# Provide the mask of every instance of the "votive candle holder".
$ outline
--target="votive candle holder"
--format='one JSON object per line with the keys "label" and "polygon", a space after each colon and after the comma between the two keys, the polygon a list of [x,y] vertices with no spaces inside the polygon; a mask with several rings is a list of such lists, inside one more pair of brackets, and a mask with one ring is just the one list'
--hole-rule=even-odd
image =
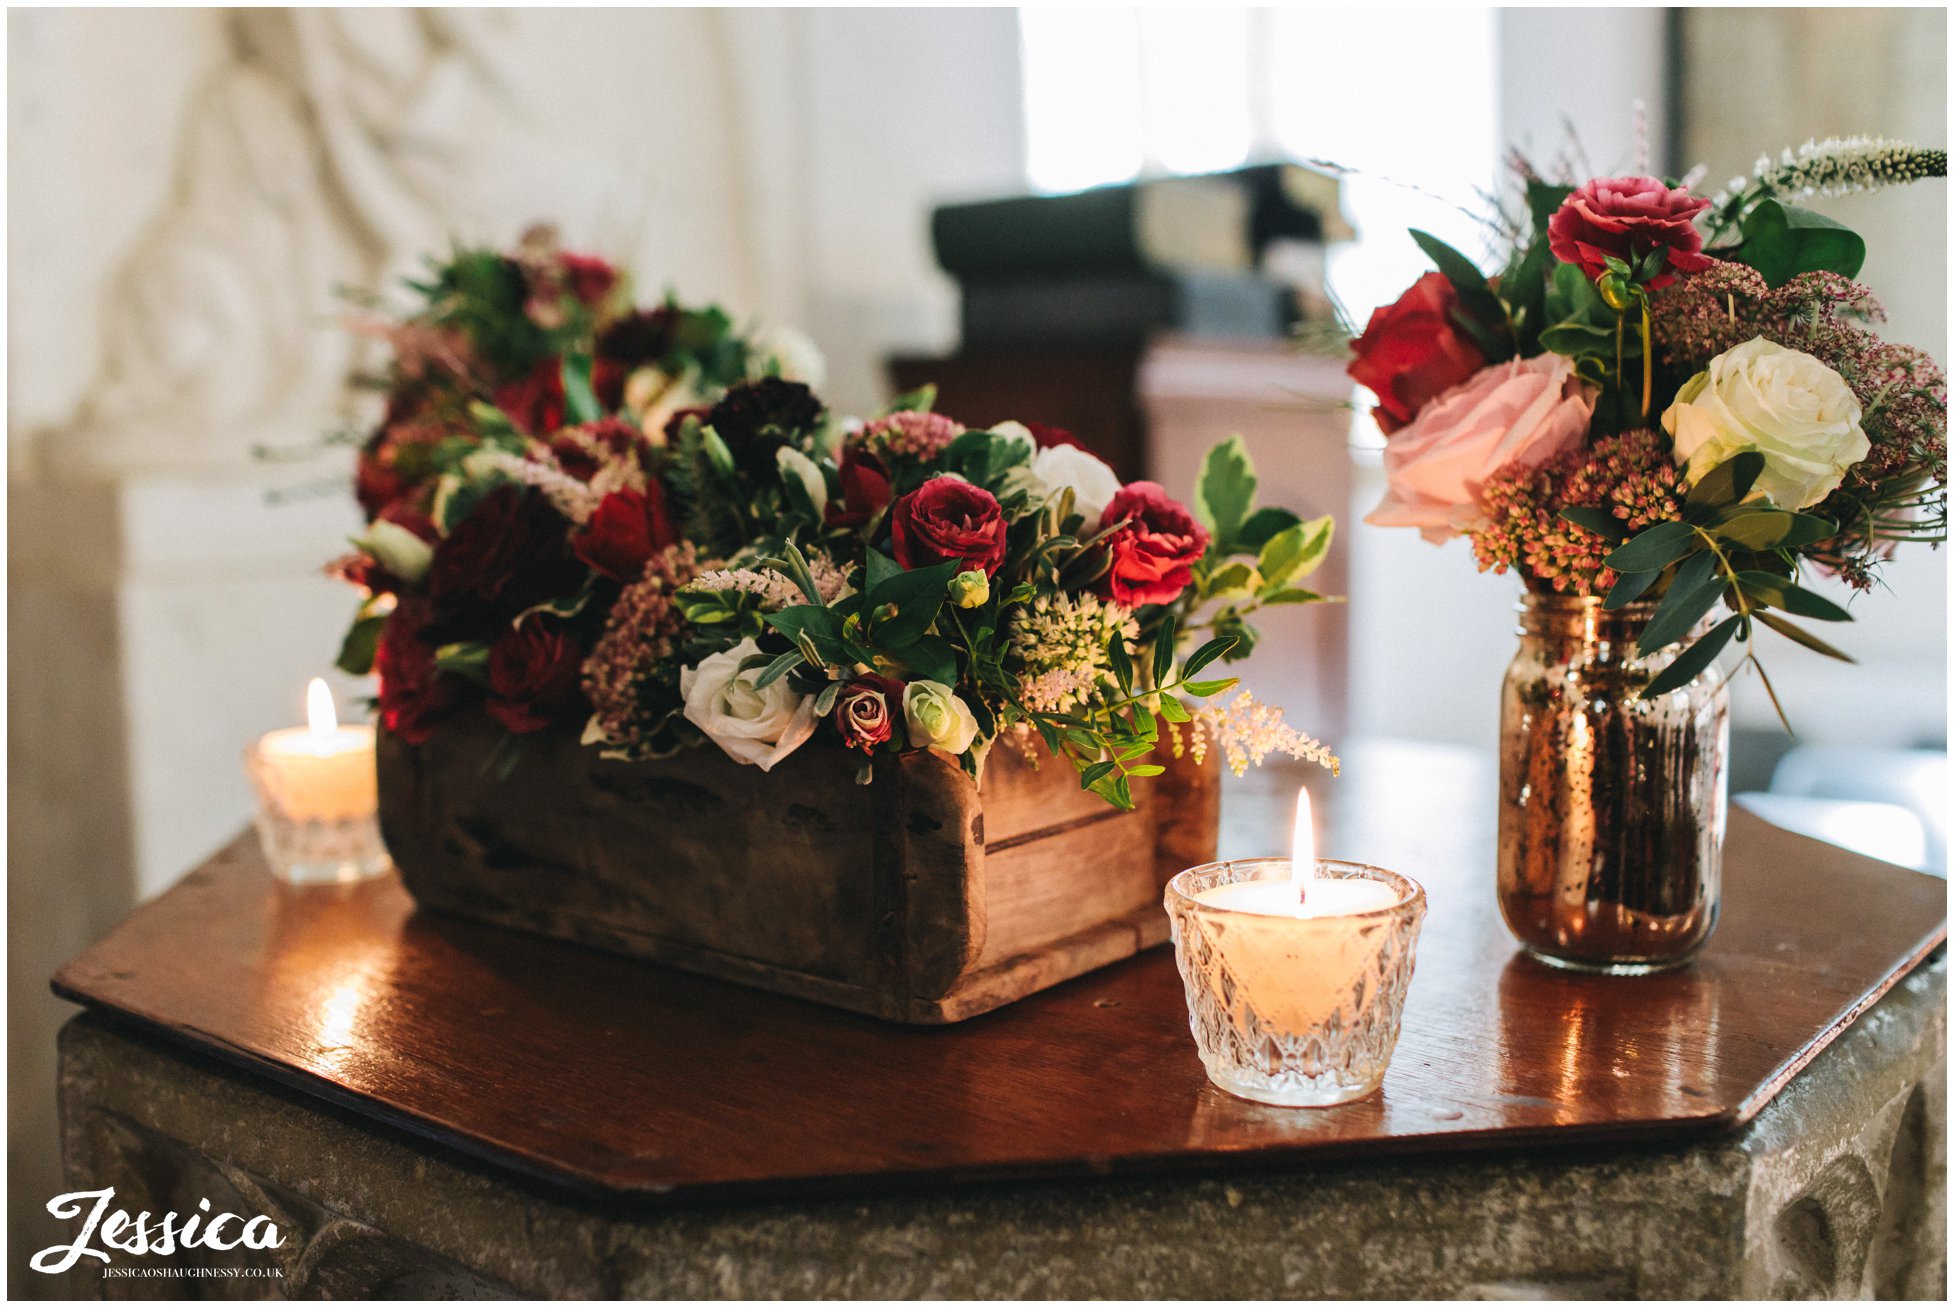
{"label": "votive candle holder", "polygon": [[1367,880],[1389,892],[1379,907],[1313,916],[1256,912],[1202,902],[1202,893],[1247,881],[1290,881],[1293,860],[1274,857],[1216,862],[1188,869],[1171,878],[1164,895],[1195,1042],[1210,1081],[1226,1092],[1264,1104],[1323,1108],[1359,1099],[1379,1089],[1396,1046],[1426,904],[1425,890],[1412,879],[1386,869],[1335,860],[1318,860],[1314,867],[1316,881]]}

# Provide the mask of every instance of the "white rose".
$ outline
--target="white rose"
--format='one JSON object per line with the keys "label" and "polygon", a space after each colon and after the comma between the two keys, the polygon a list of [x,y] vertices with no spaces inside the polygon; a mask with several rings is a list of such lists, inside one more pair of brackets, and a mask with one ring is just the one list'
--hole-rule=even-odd
{"label": "white rose", "polygon": [[412,531],[394,522],[380,519],[371,523],[364,535],[352,539],[352,543],[373,558],[392,575],[411,585],[420,582],[430,568],[433,548]]}
{"label": "white rose", "polygon": [[909,743],[912,747],[934,746],[952,754],[962,754],[970,748],[977,731],[977,724],[971,709],[946,685],[928,679],[908,682],[903,691],[903,707]]}
{"label": "white rose", "polygon": [[762,690],[753,686],[763,668],[739,672],[740,661],[758,652],[757,643],[751,637],[729,650],[709,656],[696,667],[681,669],[680,688],[685,702],[684,715],[737,762],[757,765],[766,772],[809,739],[816,727],[813,698],[795,693],[783,677]]}
{"label": "white rose", "polygon": [[1107,506],[1120,491],[1122,485],[1111,468],[1091,453],[1074,446],[1059,445],[1040,450],[1028,464],[1013,469],[1007,476],[1006,489],[1024,488],[1035,502],[1046,504],[1068,488],[1073,491],[1075,510],[1084,517],[1088,528],[1096,526]]}
{"label": "white rose", "polygon": [[989,429],[992,435],[1022,446],[1028,458],[1036,454],[1037,446],[1036,439],[1028,427],[1018,421],[1006,421],[997,424]]}
{"label": "white rose", "polygon": [[1683,386],[1661,420],[1691,486],[1734,455],[1753,449],[1765,455],[1765,466],[1753,488],[1782,509],[1802,509],[1818,503],[1838,487],[1847,469],[1868,455],[1871,446],[1861,426],[1861,406],[1841,375],[1813,356],[1757,338],[1727,350]]}
{"label": "white rose", "polygon": [[806,491],[817,515],[824,511],[827,500],[827,486],[821,470],[807,455],[789,446],[782,446],[776,450],[777,465],[784,480],[794,478],[802,484]]}

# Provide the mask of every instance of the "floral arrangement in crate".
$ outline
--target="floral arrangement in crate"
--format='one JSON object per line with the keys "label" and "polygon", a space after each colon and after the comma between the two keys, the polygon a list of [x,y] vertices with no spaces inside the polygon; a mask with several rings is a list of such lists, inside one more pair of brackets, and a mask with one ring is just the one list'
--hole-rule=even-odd
{"label": "floral arrangement in crate", "polygon": [[1858,234],[1791,201],[1946,175],[1946,153],[1866,138],[1813,143],[1759,163],[1712,198],[1685,183],[1646,176],[1549,181],[1516,156],[1525,213],[1503,217],[1496,275],[1424,232],[1411,233],[1436,265],[1392,305],[1378,309],[1354,344],[1350,376],[1375,393],[1389,489],[1367,522],[1417,527],[1434,542],[1463,533],[1483,570],[1516,571],[1531,590],[1606,597],[1605,608],[1660,598],[1638,642],[1644,655],[1688,639],[1721,602],[1730,609],[1650,682],[1647,695],[1685,685],[1736,638],[1763,677],[1749,643],[1758,624],[1835,659],[1847,656],[1791,619],[1848,621],[1846,609],[1797,583],[1807,566],[1868,590],[1897,543],[1945,539],[1946,374],[1925,352],[1882,340],[1871,328],[1884,314],[1872,291],[1854,281],[1867,251]]}
{"label": "floral arrangement in crate", "polygon": [[1214,745],[1237,772],[1275,751],[1334,767],[1330,752],[1250,694],[1209,666],[1249,652],[1259,607],[1322,600],[1301,585],[1328,551],[1333,522],[1256,504],[1256,476],[1238,437],[1207,456],[1191,509],[1148,481],[1125,483],[1065,431],[1024,423],[974,430],[932,410],[928,391],[867,422],[832,416],[795,366],[807,351],[767,348],[738,333],[718,309],[631,307],[627,279],[603,260],[564,252],[539,233],[511,254],[464,249],[413,286],[419,305],[384,329],[393,346],[385,418],[361,450],[357,488],[370,525],[334,570],[366,591],[339,661],[350,673],[378,672],[381,722],[408,742],[423,742],[455,713],[484,711],[506,727],[510,745],[555,724],[581,724],[586,745],[623,760],[659,758],[708,740],[734,759],[767,769],[821,734],[863,754],[930,747],[958,757],[973,776],[1000,737],[1030,751],[1034,737],[1078,768],[1081,784],[1120,808],[1132,807],[1131,780],[1164,770],[1148,758],[1161,743],[1199,759]]}

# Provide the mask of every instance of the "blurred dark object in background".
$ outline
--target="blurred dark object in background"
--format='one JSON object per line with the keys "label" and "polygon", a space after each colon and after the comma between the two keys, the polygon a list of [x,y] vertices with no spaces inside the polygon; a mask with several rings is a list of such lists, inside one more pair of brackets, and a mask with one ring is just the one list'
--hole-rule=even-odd
{"label": "blurred dark object in background", "polygon": [[1204,339],[1273,340],[1287,336],[1299,323],[1325,320],[1332,314],[1325,288],[1325,244],[1354,235],[1341,213],[1337,178],[1298,164],[1262,164],[1225,173],[1141,181],[1058,195],[1036,195],[941,206],[932,215],[932,238],[938,262],[958,281],[962,292],[962,338],[965,351],[1062,346],[1134,345],[1157,331]]}

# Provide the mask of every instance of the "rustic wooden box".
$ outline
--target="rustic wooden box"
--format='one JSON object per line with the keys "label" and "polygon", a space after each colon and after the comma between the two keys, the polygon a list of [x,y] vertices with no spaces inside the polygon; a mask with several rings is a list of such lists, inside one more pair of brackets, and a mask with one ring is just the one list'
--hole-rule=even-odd
{"label": "rustic wooden box", "polygon": [[379,755],[382,830],[407,888],[420,905],[669,964],[897,1021],[938,1024],[963,1020],[1163,941],[1168,933],[1161,888],[1173,872],[1213,858],[1220,810],[1216,765],[1170,760],[1167,774],[1134,787],[1138,810],[1122,814],[1079,788],[1073,768],[1051,760],[1035,771],[1009,747],[993,749],[981,789],[948,758],[926,750],[877,758],[872,784],[855,783],[861,756],[811,743],[766,774],[702,747],[656,763],[606,761],[567,732],[531,736],[509,775],[494,780],[483,767],[502,730],[484,717],[450,722],[419,747],[382,733]]}

